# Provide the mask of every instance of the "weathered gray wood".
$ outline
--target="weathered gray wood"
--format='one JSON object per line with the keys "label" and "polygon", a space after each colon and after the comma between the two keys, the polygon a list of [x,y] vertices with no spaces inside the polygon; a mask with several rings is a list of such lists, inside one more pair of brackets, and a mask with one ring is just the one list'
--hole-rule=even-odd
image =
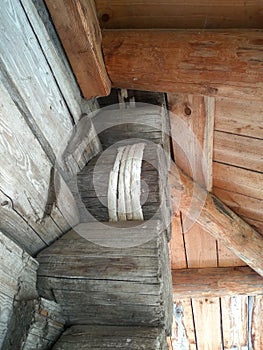
{"label": "weathered gray wood", "polygon": [[108,223],[108,226],[100,223],[93,223],[81,224],[61,238],[39,254],[37,258],[40,264],[38,275],[38,288],[40,295],[46,298],[54,298],[61,305],[68,324],[95,324],[118,325],[143,325],[164,327],[168,334],[171,326],[172,310],[171,273],[169,269],[169,259],[167,241],[160,222],[156,221],[150,221],[145,223],[137,222],[125,222],[123,230],[120,223]]}
{"label": "weathered gray wood", "polygon": [[36,285],[36,278],[37,276],[36,271],[38,267],[37,261],[32,258],[16,244],[8,238],[0,231],[0,260],[1,264],[0,269],[0,348],[2,348],[2,344],[7,331],[7,326],[11,318],[13,310],[13,300],[20,300],[24,298],[34,298],[37,296]]}
{"label": "weathered gray wood", "polygon": [[82,325],[78,326],[73,326],[66,330],[53,348],[55,350],[68,350],[77,349],[98,350],[96,349],[105,350],[127,349],[138,350],[146,349],[149,350],[168,350],[166,338],[164,331],[158,328],[144,327],[126,327],[106,326],[87,326]]}
{"label": "weathered gray wood", "polygon": [[93,122],[103,147],[106,148],[119,141],[120,141],[132,138],[139,138],[148,140],[161,145],[168,154],[170,154],[169,141],[170,130],[169,127],[169,120],[165,108],[159,106],[140,103],[135,108],[123,109],[117,109],[118,106],[108,107],[103,108],[102,110],[93,117]]}
{"label": "weathered gray wood", "polygon": [[[160,146],[156,146],[150,143],[145,143],[140,177],[141,182],[139,191],[137,191],[140,196],[140,204],[142,208],[144,220],[155,219],[161,219],[166,229],[170,227],[171,213],[170,195],[167,184],[167,166],[164,152]],[[124,146],[127,146],[127,142],[121,142],[106,150],[99,156],[90,161],[87,165],[78,175],[78,191],[81,197],[82,201],[86,207],[88,212],[98,221],[109,221],[109,210],[111,214],[112,199],[108,198],[108,194],[115,191],[111,176],[115,171],[114,165],[118,156],[118,149]],[[122,192],[119,187],[117,193],[120,199],[121,192],[124,195],[127,190],[127,186],[124,186]],[[81,217],[81,222],[86,222],[91,220],[83,213]],[[119,172],[123,169],[120,165],[117,175],[116,180],[120,178]],[[168,239],[170,238],[170,229],[167,229]],[[120,158],[120,164],[124,165],[125,161],[123,163]],[[132,140],[128,143],[136,142]],[[109,183],[111,187],[109,190]]]}
{"label": "weathered gray wood", "polygon": [[15,303],[14,308],[14,312],[8,328],[8,332],[3,344],[3,348],[7,350],[15,349],[28,350],[38,349],[39,350],[45,350],[50,348],[59,337],[64,328],[64,320],[62,316],[61,309],[55,302],[43,299],[33,299],[35,300],[20,301]]}
{"label": "weathered gray wood", "polygon": [[67,178],[68,177],[73,176],[86,165],[87,162],[95,156],[101,151],[101,145],[91,119],[91,117],[86,114],[83,114],[81,120],[74,127],[71,134],[64,151],[61,155],[61,159],[58,160],[58,165],[60,165],[64,171]]}
{"label": "weathered gray wood", "polygon": [[[33,137],[32,132],[6,90],[3,85],[0,85],[0,97],[3,102],[0,107],[0,128],[1,132],[0,145],[0,155],[3,160],[0,175],[0,189],[5,197],[9,198],[8,203],[12,202],[12,209],[21,216],[29,225],[28,229],[30,233],[35,232],[30,238],[29,234],[22,236],[18,228],[10,232],[10,225],[6,219],[1,223],[2,229],[8,232],[9,236],[31,252],[36,254],[37,248],[42,248],[62,234],[62,231],[49,215],[46,215],[46,204],[48,199],[50,184],[52,180],[51,173],[52,166],[48,158],[37,140]],[[56,218],[56,222],[64,221],[63,217],[57,213]],[[7,214],[9,218],[11,213],[3,209],[3,216]],[[14,218],[14,223],[17,223],[17,215],[12,215]],[[5,199],[2,203],[1,209],[5,207]]]}
{"label": "weathered gray wood", "polygon": [[1,5],[1,51],[2,67],[8,77],[8,88],[19,107],[24,112],[27,117],[27,121],[35,135],[42,140],[42,144],[50,159],[58,154],[62,142],[72,127],[72,120],[68,109],[55,80],[49,65],[27,18],[23,8],[19,0],[8,0]]}

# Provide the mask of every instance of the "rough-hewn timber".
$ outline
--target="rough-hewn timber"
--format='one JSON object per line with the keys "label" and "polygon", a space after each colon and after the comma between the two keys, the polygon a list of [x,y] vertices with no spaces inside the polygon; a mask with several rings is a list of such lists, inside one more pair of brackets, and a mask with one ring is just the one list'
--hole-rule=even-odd
{"label": "rough-hewn timber", "polygon": [[263,30],[249,30],[207,31],[198,30],[194,31],[178,31],[138,30],[129,31],[125,30],[110,30],[103,32],[103,49],[106,67],[113,86],[122,88],[154,91],[177,92],[192,94],[201,94],[213,96],[222,96],[239,98],[262,99],[263,89],[262,50]]}
{"label": "rough-hewn timber", "polygon": [[152,350],[168,350],[166,339],[165,332],[159,328],[143,327],[132,327],[110,326],[88,326],[81,325],[77,326],[73,326],[66,330],[53,348],[55,350],[73,350],[71,349],[88,350],[128,349],[137,350],[143,349]]}

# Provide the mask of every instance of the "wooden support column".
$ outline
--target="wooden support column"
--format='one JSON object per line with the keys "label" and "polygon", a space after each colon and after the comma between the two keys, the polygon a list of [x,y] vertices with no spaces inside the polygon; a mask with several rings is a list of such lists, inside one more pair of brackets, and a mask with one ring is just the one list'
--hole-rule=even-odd
{"label": "wooden support column", "polygon": [[219,297],[235,295],[258,295],[263,294],[263,278],[256,273],[255,271],[248,267],[229,267],[225,268],[213,268],[191,269],[180,269],[172,271],[173,285],[173,291],[174,299],[178,299],[188,297],[194,298],[213,297]]}
{"label": "wooden support column", "polygon": [[114,87],[144,90],[172,92],[177,92],[215,96],[223,96],[239,98],[262,99],[263,89],[262,50],[263,34],[262,30],[239,30],[217,31],[178,31],[136,30],[131,31],[123,30],[103,32],[103,50],[107,70]]}
{"label": "wooden support column", "polygon": [[263,277],[263,237],[225,205],[217,198],[196,184],[187,176],[183,173],[173,164],[170,171],[170,182],[172,194],[172,200],[179,202],[179,209],[187,216],[190,221],[195,220],[214,237],[220,240],[235,254]]}
{"label": "wooden support column", "polygon": [[93,0],[88,1],[80,0],[45,0],[54,23],[74,72],[80,87],[85,98],[89,98],[99,96],[104,96],[109,94],[111,85],[104,64],[101,49],[101,34],[96,12],[95,5]]}

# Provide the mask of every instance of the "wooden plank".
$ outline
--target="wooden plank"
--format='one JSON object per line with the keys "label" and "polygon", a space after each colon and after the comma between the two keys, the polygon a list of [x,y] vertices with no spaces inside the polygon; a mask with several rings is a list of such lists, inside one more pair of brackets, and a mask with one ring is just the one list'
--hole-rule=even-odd
{"label": "wooden plank", "polygon": [[49,158],[53,162],[61,149],[62,141],[66,138],[72,127],[72,119],[62,95],[43,52],[21,4],[19,0],[7,0],[1,7],[2,39],[2,46],[4,49],[1,56],[2,64],[2,74],[6,76],[2,78],[6,87],[31,129],[33,133],[38,139]]}
{"label": "wooden plank", "polygon": [[79,120],[82,113],[81,108],[82,97],[78,86],[72,71],[67,60],[66,56],[53,25],[46,7],[43,0],[36,0],[30,1],[22,0],[21,2],[30,23],[39,41],[39,43],[45,56],[48,61],[50,67],[66,103],[75,122]]}
{"label": "wooden plank", "polygon": [[186,268],[186,261],[185,248],[183,234],[182,232],[180,216],[176,214],[172,215],[172,234],[171,239],[169,243],[171,265],[171,269],[175,269]]}
{"label": "wooden plank", "polygon": [[196,350],[196,344],[194,323],[191,303],[191,299],[185,298],[187,299],[174,300],[174,318],[173,329],[171,339],[172,346],[172,350],[183,350],[187,349],[192,350]]}
{"label": "wooden plank", "polygon": [[123,30],[111,30],[103,32],[103,49],[105,62],[108,73],[114,87],[132,89],[187,93],[192,94],[201,94],[213,96],[224,96],[238,98],[262,99],[263,73],[261,68],[262,56],[261,48],[262,42],[262,31],[244,31],[240,30],[216,31],[189,31],[185,32],[179,31],[135,30],[131,31]]}
{"label": "wooden plank", "polygon": [[86,326],[82,325],[78,326],[74,325],[66,330],[53,348],[55,350],[70,350],[74,348],[92,350],[100,349],[102,350],[131,348],[129,349],[138,350],[143,349],[168,350],[165,334],[163,330],[159,328],[147,327],[100,326]]}
{"label": "wooden plank", "polygon": [[255,138],[263,139],[262,119],[263,111],[263,104],[260,100],[255,103],[255,101],[247,99],[231,99],[218,97],[216,98],[215,121],[215,130],[227,132],[233,134],[241,135],[250,137]]}
{"label": "wooden plank", "polygon": [[221,337],[220,311],[219,304],[219,298],[198,298],[193,301],[193,309],[195,317],[195,323],[198,349],[207,350],[222,350]]}
{"label": "wooden plank", "polygon": [[263,148],[263,140],[231,134],[223,132],[215,131],[214,138],[214,161],[255,171],[263,172],[263,157],[261,151]]}
{"label": "wooden plank", "polygon": [[173,288],[174,297],[178,299],[186,297],[198,298],[201,297],[213,297],[243,295],[259,295],[263,293],[263,278],[260,276],[253,270],[248,267],[215,267],[213,268],[205,267],[203,268],[195,268],[172,270]]}
{"label": "wooden plank", "polygon": [[262,236],[246,223],[232,211],[227,207],[216,197],[208,193],[203,189],[191,181],[186,175],[181,172],[178,174],[179,169],[172,166],[170,172],[171,194],[180,204],[180,209],[187,217],[191,223],[194,219],[206,230],[217,239],[219,239],[234,253],[262,276],[263,276],[262,256],[263,248],[263,241]]}
{"label": "wooden plank", "polygon": [[222,318],[224,349],[229,350],[235,349],[238,350],[248,349],[248,297],[244,296],[236,296],[230,297],[226,296],[221,299]]}
{"label": "wooden plank", "polygon": [[251,309],[252,307],[251,314],[251,328],[249,329],[251,340],[250,338],[251,344],[251,348],[256,350],[257,349],[262,349],[263,345],[263,320],[262,316],[263,304],[263,296],[256,296],[250,298],[251,300]]}
{"label": "wooden plank", "polygon": [[214,98],[210,97],[188,95],[176,94],[168,94],[168,99],[170,115],[171,133],[173,145],[173,150],[175,163],[189,176],[193,177],[196,182],[205,187],[210,192],[212,188],[212,168],[213,146],[214,120]]}
{"label": "wooden plank", "polygon": [[247,264],[239,258],[232,252],[220,241],[217,242],[218,258],[218,266],[221,267],[244,266],[248,265]]}
{"label": "wooden plank", "polygon": [[[0,178],[1,182],[0,189],[5,196],[9,198],[8,203],[12,203],[12,208],[30,225],[29,231],[31,226],[35,232],[32,238],[28,235],[22,236],[18,228],[12,232],[8,231],[10,237],[24,246],[31,250],[34,238],[39,246],[42,239],[42,248],[62,234],[60,229],[49,215],[45,215],[46,205],[48,197],[51,173],[51,164],[42,148],[36,139],[34,138],[30,129],[9,95],[5,88],[1,84],[0,88],[1,100],[5,102],[0,107],[2,117],[0,123],[1,132],[0,145],[1,159],[7,159],[2,165]],[[7,224],[6,229],[11,227]]]}
{"label": "wooden plank", "polygon": [[101,49],[101,34],[99,24],[97,19],[94,1],[89,1],[79,0],[75,1],[69,0],[65,1],[61,0],[55,2],[51,0],[46,0],[49,11],[68,57],[84,97],[88,98],[107,95],[110,91],[110,82],[104,64]]}
{"label": "wooden plank", "polygon": [[239,194],[261,200],[263,199],[263,173],[252,171],[246,169],[238,168],[234,166],[222,164],[214,161],[213,166],[214,181],[213,186],[227,191],[235,192]]}
{"label": "wooden plank", "polygon": [[185,1],[180,0],[175,2],[172,0],[143,0],[132,3],[127,0],[114,0],[109,2],[108,0],[95,0],[101,27],[111,29],[135,29],[133,28],[144,29],[161,28],[165,29],[170,28],[188,28],[206,29],[227,28],[262,28],[262,23],[260,15],[262,8],[262,4],[260,0],[250,0],[245,3],[241,0],[235,0],[230,3],[226,0],[220,1],[199,0]]}

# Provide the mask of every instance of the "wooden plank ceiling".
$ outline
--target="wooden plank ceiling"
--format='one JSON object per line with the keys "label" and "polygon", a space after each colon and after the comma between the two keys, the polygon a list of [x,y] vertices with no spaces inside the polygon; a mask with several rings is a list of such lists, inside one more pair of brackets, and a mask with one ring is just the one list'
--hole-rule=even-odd
{"label": "wooden plank ceiling", "polygon": [[[161,1],[95,0],[101,28],[110,29],[103,32],[103,47],[106,66],[110,78],[116,87],[121,88],[162,91],[168,92],[168,98],[173,141],[173,151],[177,165],[185,171],[189,176],[193,175],[187,159],[182,153],[178,144],[178,136],[175,122],[179,117],[194,134],[207,158],[206,181],[199,179],[199,183],[211,191],[258,232],[263,235],[263,106],[262,99],[263,93],[262,56],[263,32],[257,29],[263,28],[263,4],[261,0],[210,1],[206,0],[184,1]],[[194,298],[186,294],[184,298],[174,293],[175,312],[173,336],[171,340],[171,349],[178,350],[186,349],[197,350],[238,349],[261,350],[263,346],[263,338],[262,309],[263,299],[261,295],[251,296],[249,290],[243,295],[217,295]],[[170,247],[174,285],[176,280],[176,269],[221,268],[243,266],[243,262],[227,249],[222,243],[211,236],[196,222],[187,232],[182,224],[184,218],[180,212],[175,212],[173,218],[173,235]],[[164,28],[185,30],[181,33],[157,31]],[[124,29],[152,29],[156,32],[144,31],[127,31]],[[193,152],[193,141],[188,139],[190,153]],[[77,0],[84,7],[90,2],[86,0]],[[174,48],[171,56],[168,43],[172,43]],[[78,64],[73,68],[77,77],[79,72]],[[229,28],[244,28],[238,31],[229,31]],[[218,29],[220,33],[212,31],[207,32],[208,29]],[[176,62],[171,72],[170,65]],[[179,41],[181,50],[176,46]]]}

